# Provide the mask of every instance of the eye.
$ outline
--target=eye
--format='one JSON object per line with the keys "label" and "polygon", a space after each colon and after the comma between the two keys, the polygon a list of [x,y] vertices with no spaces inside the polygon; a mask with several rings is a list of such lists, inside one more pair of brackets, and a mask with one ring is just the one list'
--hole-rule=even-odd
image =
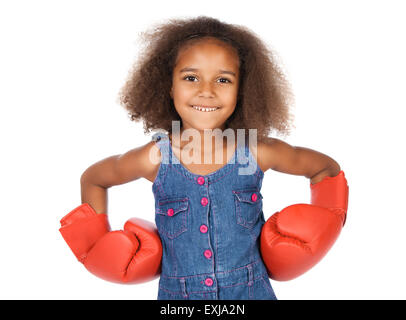
{"label": "eye", "polygon": [[[197,78],[194,76],[190,75],[183,77],[183,80],[191,81],[193,82],[197,81]],[[231,81],[229,79],[225,78],[219,78],[217,81],[221,83],[231,83]]]}
{"label": "eye", "polygon": [[197,78],[194,76],[189,75],[185,77],[184,76],[183,80],[187,80],[190,81],[187,79],[191,79],[193,80],[190,80],[194,82],[195,80],[192,79],[195,79]]}
{"label": "eye", "polygon": [[223,83],[231,83],[231,81],[229,79],[225,78],[219,78],[221,79],[217,79],[220,81],[220,80],[224,80],[226,81],[222,81],[220,82]]}

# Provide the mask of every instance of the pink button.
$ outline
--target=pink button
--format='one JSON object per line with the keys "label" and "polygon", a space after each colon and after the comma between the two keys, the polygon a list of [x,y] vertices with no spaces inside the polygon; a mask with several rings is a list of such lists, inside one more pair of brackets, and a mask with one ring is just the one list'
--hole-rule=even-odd
{"label": "pink button", "polygon": [[255,193],[253,193],[251,197],[252,201],[254,201],[254,203],[257,199],[257,194]]}
{"label": "pink button", "polygon": [[204,255],[207,259],[211,258],[212,254],[211,250],[206,250],[204,251]]}
{"label": "pink button", "polygon": [[201,204],[204,206],[206,206],[208,203],[208,199],[205,197],[204,196],[201,200]]}
{"label": "pink button", "polygon": [[198,177],[197,181],[199,185],[203,185],[205,181],[203,177]]}
{"label": "pink button", "polygon": [[167,210],[168,217],[169,216],[173,216],[174,214],[174,210],[171,208]]}
{"label": "pink button", "polygon": [[213,280],[211,278],[207,278],[206,280],[205,278],[205,285],[208,286],[212,286],[213,284]]}
{"label": "pink button", "polygon": [[202,233],[206,233],[208,231],[208,227],[207,226],[203,224],[203,225],[200,226],[200,232]]}

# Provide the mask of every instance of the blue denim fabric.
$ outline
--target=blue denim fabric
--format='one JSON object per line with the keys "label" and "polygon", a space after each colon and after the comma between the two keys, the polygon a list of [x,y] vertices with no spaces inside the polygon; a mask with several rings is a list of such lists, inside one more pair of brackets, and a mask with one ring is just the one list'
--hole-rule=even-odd
{"label": "blue denim fabric", "polygon": [[[262,196],[260,192],[264,174],[255,161],[247,144],[238,146],[233,156],[225,166],[210,174],[202,176],[192,173],[182,165],[173,153],[168,136],[162,133],[157,133],[153,137],[161,151],[162,159],[157,176],[152,187],[155,199],[155,220],[163,246],[162,271],[159,282],[158,300],[182,300],[186,299],[201,300],[261,299],[272,300],[276,299],[260,254],[259,245],[259,237],[262,227],[265,222],[262,210]],[[250,158],[251,163],[255,163],[256,170],[253,174],[241,175],[238,170],[242,166],[239,155],[245,152],[245,156]],[[201,203],[202,198],[207,198],[208,204]]]}

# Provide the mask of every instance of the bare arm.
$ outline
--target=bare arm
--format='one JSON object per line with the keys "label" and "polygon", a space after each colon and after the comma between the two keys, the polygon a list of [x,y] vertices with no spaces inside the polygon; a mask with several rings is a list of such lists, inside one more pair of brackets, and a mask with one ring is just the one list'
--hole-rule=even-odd
{"label": "bare arm", "polygon": [[[84,171],[80,179],[81,185],[81,199],[82,203],[88,203],[98,213],[107,213],[107,189],[115,185],[123,184],[137,179],[142,177],[147,179],[153,181],[156,175],[159,164],[160,153],[154,142],[151,142],[141,147],[129,151],[121,155],[115,155],[102,160],[92,165]],[[150,159],[150,153],[156,156],[154,159]]]}
{"label": "bare arm", "polygon": [[311,183],[315,184],[321,181],[324,177],[329,176],[334,177],[341,171],[339,164],[332,158],[322,153],[308,148],[292,146],[278,139],[273,138],[269,138],[264,142],[258,143],[257,153],[258,164],[264,172],[270,168],[276,171],[296,175],[301,175],[311,179]]}

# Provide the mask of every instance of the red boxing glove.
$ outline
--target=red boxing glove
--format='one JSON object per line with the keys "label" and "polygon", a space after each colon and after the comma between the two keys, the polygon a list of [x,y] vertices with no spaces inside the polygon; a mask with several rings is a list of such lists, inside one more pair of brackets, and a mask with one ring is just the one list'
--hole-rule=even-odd
{"label": "red boxing glove", "polygon": [[162,247],[160,237],[154,224],[139,218],[133,218],[127,221],[123,231],[111,231],[108,223],[106,214],[98,214],[86,203],[75,209],[62,219],[60,231],[63,237],[79,261],[83,263],[88,270],[95,275],[105,280],[121,283],[139,283],[151,280],[159,276],[161,269]]}
{"label": "red boxing glove", "polygon": [[261,254],[268,271],[269,277],[275,280],[282,281],[291,280],[305,273],[322,259],[337,239],[345,222],[348,204],[348,185],[342,170],[336,177],[326,177],[317,184],[310,184],[311,192],[311,204],[297,204],[289,206],[271,216],[262,228],[260,242]]}

